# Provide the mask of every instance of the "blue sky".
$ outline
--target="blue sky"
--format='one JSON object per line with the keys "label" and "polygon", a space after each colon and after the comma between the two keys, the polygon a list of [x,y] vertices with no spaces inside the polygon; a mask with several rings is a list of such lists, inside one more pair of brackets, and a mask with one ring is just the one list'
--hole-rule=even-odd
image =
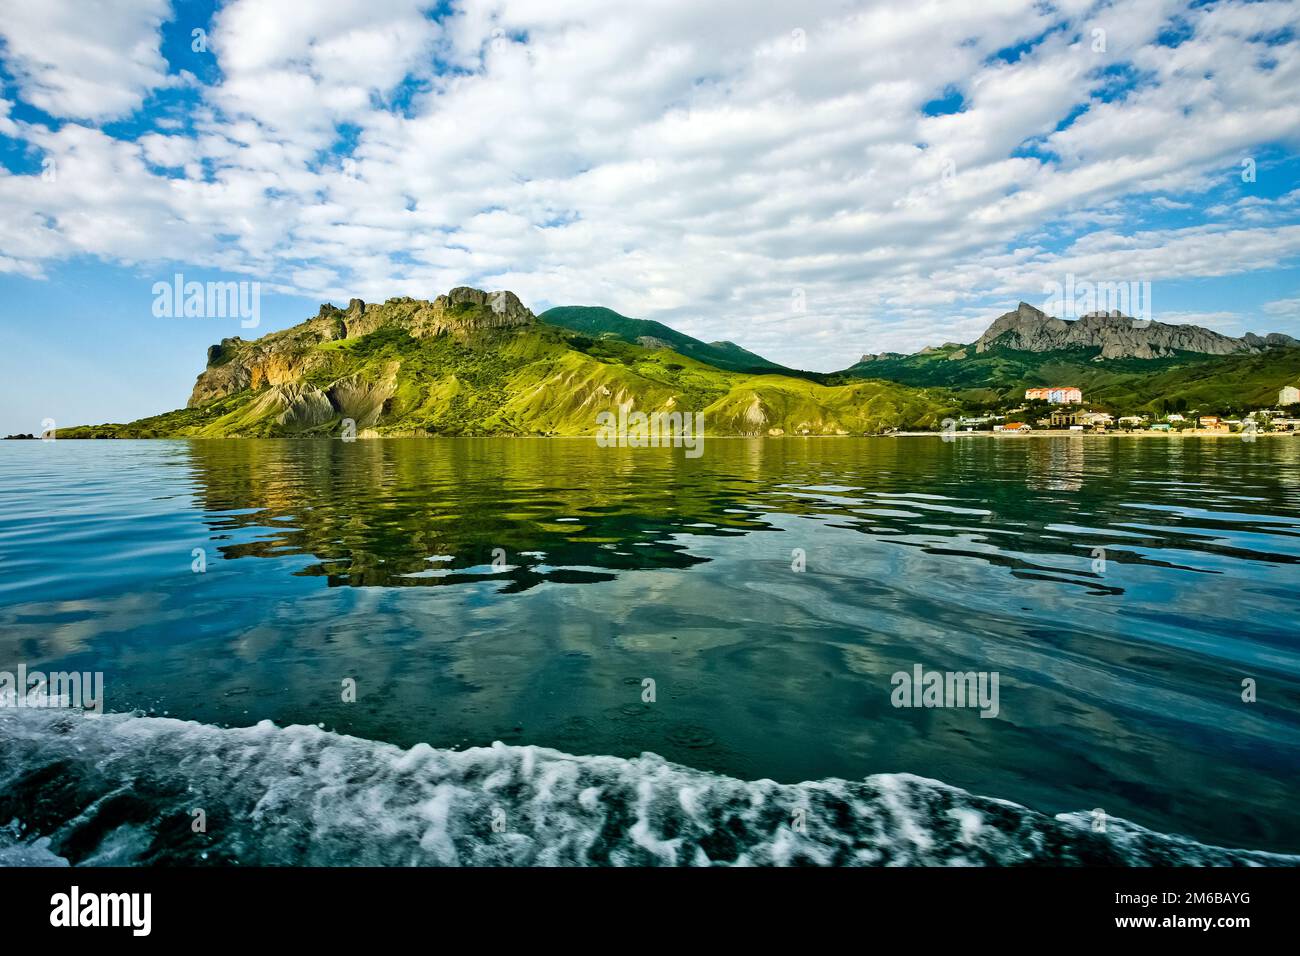
{"label": "blue sky", "polygon": [[[1153,318],[1223,330],[1300,332],[1300,4],[990,0],[982,4],[679,2],[645,4],[348,0],[302,5],[260,1],[116,0],[111,14],[87,15],[84,2],[0,0],[0,314],[8,346],[0,359],[0,433],[134,418],[183,405],[211,342],[283,328],[315,313],[320,301],[436,295],[458,284],[511,289],[536,311],[558,304],[599,304],[662,321],[707,340],[727,338],[785,364],[831,371],[863,353],[969,340],[1021,298],[1042,306],[1050,282],[1150,282]],[[260,327],[242,330],[238,319],[155,316],[153,286],[179,272],[190,280],[260,282]]]}

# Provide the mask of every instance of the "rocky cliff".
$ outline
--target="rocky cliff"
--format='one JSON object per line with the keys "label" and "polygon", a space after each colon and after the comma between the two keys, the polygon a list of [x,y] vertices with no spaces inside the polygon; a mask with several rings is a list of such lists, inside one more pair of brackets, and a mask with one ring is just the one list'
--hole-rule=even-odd
{"label": "rocky cliff", "polygon": [[401,329],[415,339],[442,335],[463,336],[480,330],[512,328],[532,325],[537,319],[511,291],[488,292],[461,286],[431,301],[395,297],[380,305],[370,305],[354,297],[346,310],[324,303],[316,317],[290,329],[247,342],[235,336],[209,348],[207,367],[198,377],[187,406],[196,408],[244,389],[293,384],[329,362],[329,354],[310,348],[324,343],[357,339],[384,328]]}
{"label": "rocky cliff", "polygon": [[1171,356],[1181,352],[1221,355],[1256,352],[1269,348],[1298,344],[1294,338],[1277,333],[1261,337],[1252,333],[1237,339],[1198,326],[1168,324],[1155,321],[1139,321],[1116,312],[1088,314],[1076,320],[1064,320],[1050,316],[1022,301],[1016,309],[997,318],[975,343],[975,353],[982,353],[996,347],[1032,352],[1043,352],[1074,349],[1101,349],[1097,359],[1151,359]]}

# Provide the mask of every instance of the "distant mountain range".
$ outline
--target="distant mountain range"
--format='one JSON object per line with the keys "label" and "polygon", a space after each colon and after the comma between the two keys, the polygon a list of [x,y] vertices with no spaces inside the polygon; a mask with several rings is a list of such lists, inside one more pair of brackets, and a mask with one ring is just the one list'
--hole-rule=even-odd
{"label": "distant mountain range", "polygon": [[970,344],[950,343],[908,355],[897,353],[868,354],[838,375],[846,378],[886,380],[917,387],[948,388],[963,407],[992,407],[1022,398],[1025,388],[1048,385],[1071,385],[1081,387],[1086,401],[1123,414],[1195,409],[1218,412],[1238,411],[1272,404],[1282,386],[1300,382],[1300,341],[1283,334],[1228,336],[1196,326],[1139,321],[1116,313],[1097,313],[1072,321],[1052,317],[1022,301],[1017,308],[995,319],[979,339]]}
{"label": "distant mountain range", "polygon": [[[999,348],[1015,351],[1044,352],[1088,350],[1090,360],[1169,358],[1184,353],[1215,355],[1255,353],[1269,349],[1300,346],[1300,341],[1279,332],[1261,336],[1249,332],[1237,339],[1194,325],[1167,324],[1156,321],[1143,321],[1115,312],[1099,312],[1086,315],[1077,320],[1064,320],[1050,316],[1024,301],[1015,309],[997,318],[971,347],[948,342],[940,348],[928,347],[915,355],[927,355],[943,352],[956,361]],[[884,359],[897,359],[907,357],[904,353],[864,354],[858,364]]]}
{"label": "distant mountain range", "polygon": [[974,344],[949,343],[915,353],[867,355],[844,371],[828,375],[785,368],[729,341],[706,343],[654,321],[635,319],[601,307],[559,307],[536,316],[513,294],[459,287],[432,301],[397,297],[377,306],[354,298],[345,310],[325,303],[314,318],[252,341],[231,337],[211,347],[186,407],[131,423],[60,428],[59,437],[246,437],[338,435],[348,421],[360,435],[592,435],[602,411],[704,412],[708,435],[845,435],[937,427],[946,416],[1000,407],[1023,399],[1025,387],[1070,384],[1083,389],[1086,401],[1119,413],[1197,409],[1220,413],[1272,404],[1281,386],[1300,382],[1300,343],[1286,335],[1229,337],[1205,329],[1098,314],[1071,322],[1051,317],[1025,303],[995,320]]}
{"label": "distant mountain range", "polygon": [[1293,347],[1300,344],[1289,336],[1273,333],[1263,337],[1250,333],[1240,338],[1234,338],[1194,325],[1167,324],[1156,321],[1140,321],[1117,312],[1088,314],[1074,321],[1051,317],[1022,301],[1016,310],[998,317],[974,345],[975,353],[982,353],[997,348],[1036,352],[1044,352],[1071,349],[1099,349],[1094,361],[1129,358],[1146,359],[1172,357],[1180,353],[1196,353],[1222,355],[1257,352],[1271,347]]}

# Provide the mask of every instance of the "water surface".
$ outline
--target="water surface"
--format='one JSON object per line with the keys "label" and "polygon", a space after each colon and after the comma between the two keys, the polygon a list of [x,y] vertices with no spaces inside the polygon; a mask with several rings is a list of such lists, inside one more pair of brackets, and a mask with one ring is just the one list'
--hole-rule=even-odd
{"label": "water surface", "polygon": [[[783,783],[905,772],[1054,814],[1099,809],[1142,826],[1217,845],[1300,852],[1293,793],[1300,762],[1300,441],[923,438],[908,439],[711,440],[698,460],[671,449],[603,449],[584,439],[288,440],[0,443],[0,666],[104,671],[109,710],[178,717],[220,727],[302,724],[407,748],[422,742],[444,751],[502,743],[539,745],[569,754],[632,757],[647,751],[703,772]],[[921,664],[928,669],[999,673],[999,715],[987,720],[972,709],[893,708],[891,674]],[[1258,701],[1242,702],[1244,678],[1256,681]],[[342,701],[343,680],[356,680],[357,702]]]}

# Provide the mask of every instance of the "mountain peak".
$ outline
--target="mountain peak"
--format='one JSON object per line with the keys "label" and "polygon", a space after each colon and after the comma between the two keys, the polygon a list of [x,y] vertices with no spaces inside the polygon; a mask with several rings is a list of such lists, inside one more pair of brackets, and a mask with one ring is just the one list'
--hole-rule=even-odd
{"label": "mountain peak", "polygon": [[297,381],[307,369],[302,363],[323,363],[322,353],[305,351],[310,346],[333,341],[358,339],[382,328],[400,328],[415,339],[443,335],[467,336],[480,331],[525,327],[534,324],[537,318],[511,291],[489,292],[461,285],[430,301],[398,296],[376,305],[353,297],[345,310],[324,302],[315,317],[290,328],[250,341],[230,337],[208,349],[208,364],[195,385],[187,407],[196,407],[246,388]]}
{"label": "mountain peak", "polygon": [[1117,310],[1092,312],[1073,320],[1052,317],[1022,300],[1016,309],[997,318],[975,343],[975,351],[980,354],[995,347],[1034,352],[1042,352],[1071,349],[1100,349],[1099,359],[1135,358],[1152,359],[1187,352],[1222,355],[1259,351],[1265,348],[1297,344],[1295,339],[1276,333],[1263,337],[1251,334],[1236,338],[1197,326],[1168,324],[1150,320],[1138,320]]}
{"label": "mountain peak", "polygon": [[454,288],[445,296],[438,296],[434,301],[434,305],[455,306],[469,305],[489,309],[495,315],[500,316],[502,325],[524,325],[531,324],[535,318],[532,312],[526,308],[513,292],[504,290],[489,293],[475,288],[462,286]]}

